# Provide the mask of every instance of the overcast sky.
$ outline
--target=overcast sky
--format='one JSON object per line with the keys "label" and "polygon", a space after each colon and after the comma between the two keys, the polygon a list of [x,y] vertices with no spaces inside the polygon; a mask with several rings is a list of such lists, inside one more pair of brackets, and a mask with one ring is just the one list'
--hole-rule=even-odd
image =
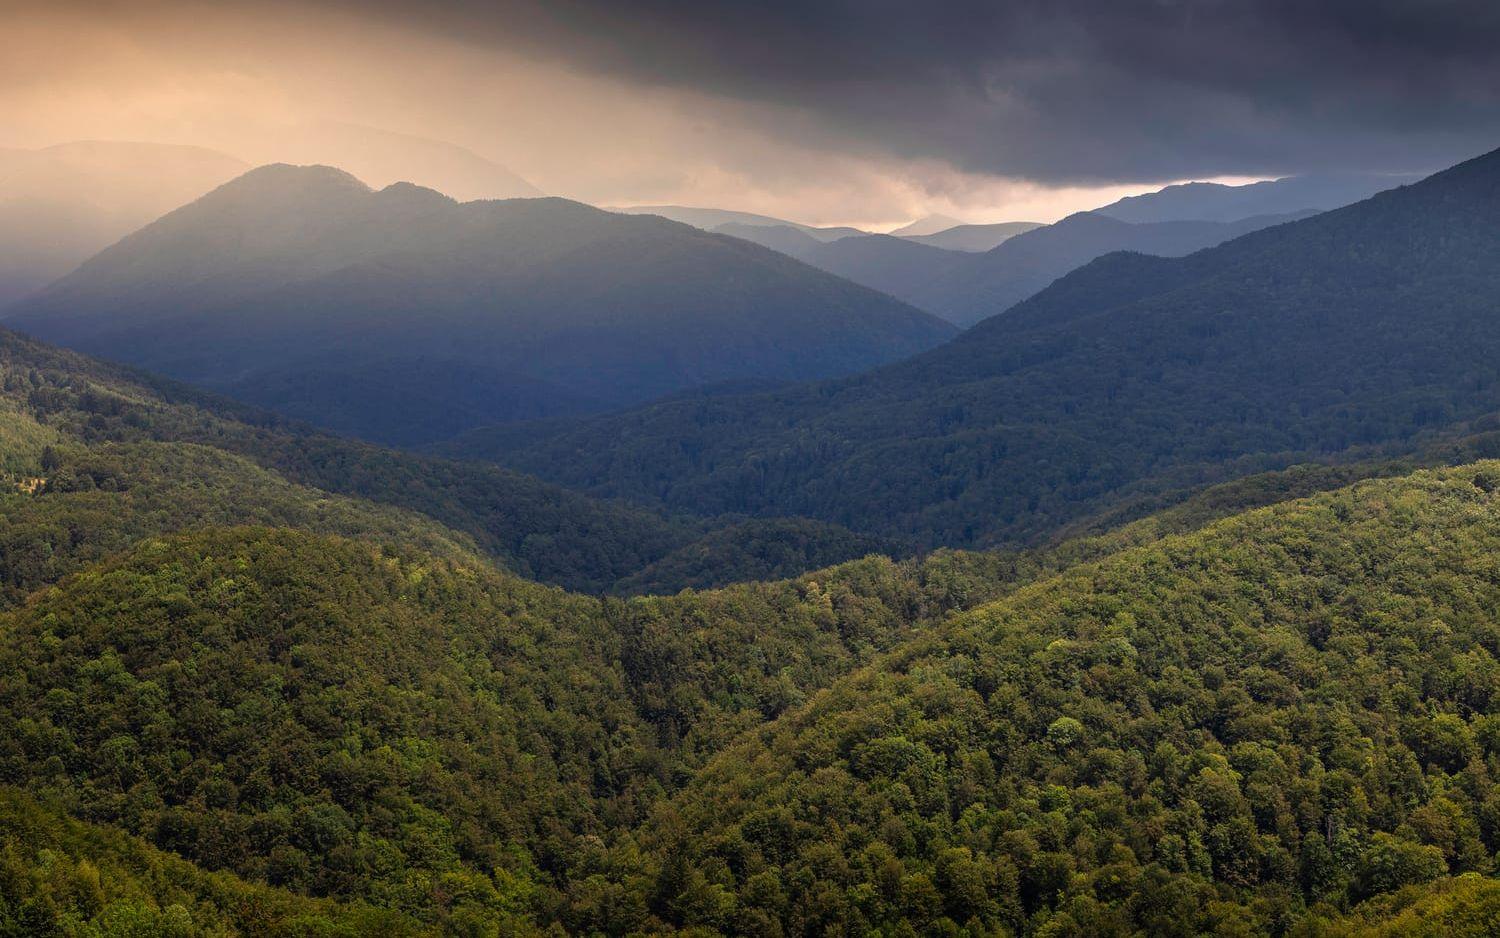
{"label": "overcast sky", "polygon": [[452,141],[509,167],[547,191],[602,204],[673,202],[757,211],[814,223],[894,224],[931,211],[977,221],[1040,220],[1182,179],[1255,178],[1333,169],[1431,170],[1500,145],[1500,3],[1487,0],[1035,0],[1027,2],[714,2],[577,0],[406,3],[397,0],[219,3],[0,0],[0,145],[32,147],[83,137],[202,143],[254,160],[275,156],[275,141],[315,121],[340,120]]}

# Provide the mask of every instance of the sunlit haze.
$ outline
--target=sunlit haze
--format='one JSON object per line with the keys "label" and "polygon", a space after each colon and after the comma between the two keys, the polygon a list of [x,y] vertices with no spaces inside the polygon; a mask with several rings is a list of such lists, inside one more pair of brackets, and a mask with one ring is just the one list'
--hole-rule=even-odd
{"label": "sunlit haze", "polygon": [[[463,148],[522,177],[541,191],[601,205],[676,204],[733,208],[821,225],[844,224],[884,230],[925,215],[942,213],[967,222],[1046,221],[1183,179],[1245,181],[1323,168],[1352,149],[1370,164],[1352,168],[1400,171],[1433,169],[1448,152],[1462,152],[1494,90],[1471,89],[1472,105],[1421,146],[1396,146],[1342,114],[1344,144],[1334,148],[1320,137],[1313,115],[1281,101],[1263,101],[1228,72],[1209,98],[1179,100],[1170,71],[1203,64],[1128,61],[1099,34],[1085,42],[1062,14],[1049,35],[1067,37],[1046,55],[1005,42],[990,50],[963,42],[948,50],[940,10],[901,48],[872,47],[867,57],[832,38],[824,63],[789,61],[829,24],[800,22],[794,10],[766,7],[762,28],[785,48],[760,60],[729,32],[735,16],[696,11],[626,56],[611,38],[622,28],[611,10],[573,3],[560,10],[516,1],[484,11],[462,4],[439,5],[428,15],[416,5],[112,3],[8,3],[0,51],[0,145],[27,149],[92,138],[209,146],[251,164],[276,161],[336,163],[378,186],[403,177],[453,190],[459,198],[490,194],[454,175],[455,154],[439,144]],[[1204,145],[1184,127],[1210,118],[1284,136],[1249,149]],[[1099,95],[1144,93],[1159,90],[1164,110],[1122,100],[1117,110],[1140,112],[1129,136],[1117,135]],[[883,92],[898,65],[928,97]],[[671,23],[666,4],[642,4],[642,24]],[[1201,43],[1217,42],[1220,27],[1200,16]],[[1068,134],[1048,133],[1053,116],[1070,116]],[[1085,96],[1077,83],[1111,77]],[[1286,25],[1269,16],[1256,37]]]}

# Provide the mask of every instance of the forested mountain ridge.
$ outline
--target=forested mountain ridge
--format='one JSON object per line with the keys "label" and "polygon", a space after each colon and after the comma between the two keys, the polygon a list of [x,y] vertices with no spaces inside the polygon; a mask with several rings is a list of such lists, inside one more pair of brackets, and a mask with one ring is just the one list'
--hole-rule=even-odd
{"label": "forested mountain ridge", "polygon": [[[1500,599],[1500,463],[1355,487],[1250,513],[1042,581],[925,633],[717,757],[646,831],[675,897],[661,904],[674,924],[729,932],[796,933],[923,926],[1040,933],[1189,935],[1216,932],[1317,934],[1354,902],[1456,873],[1491,874],[1500,830],[1487,820],[1500,800],[1500,740],[1493,717],[1500,670],[1496,609]],[[1483,934],[1483,916],[1466,933]]]}
{"label": "forested mountain ridge", "polygon": [[[585,599],[497,574],[456,542],[445,557],[394,545],[379,530],[359,542],[306,530],[222,527],[144,540],[0,614],[0,773],[71,812],[143,835],[158,846],[253,880],[398,911],[450,933],[486,922],[524,931],[554,921],[573,932],[668,930],[680,924],[731,933],[811,930],[886,916],[974,924],[1048,912],[1002,876],[988,895],[1003,916],[957,898],[943,828],[913,855],[890,825],[867,828],[909,866],[909,876],[873,898],[858,884],[874,840],[831,883],[821,861],[810,879],[794,870],[809,832],[794,824],[773,892],[770,878],[724,863],[717,812],[701,814],[738,759],[784,757],[758,741],[808,731],[850,695],[840,677],[863,665],[885,674],[891,663],[935,655],[959,662],[945,644],[988,627],[1000,609],[1037,607],[1036,594],[1056,595],[1059,612],[1018,621],[1036,622],[1024,646],[1052,641],[1052,631],[1111,603],[1085,591],[1136,590],[1122,601],[1150,629],[1139,605],[1177,587],[1141,573],[1139,564],[1165,553],[1185,576],[1228,578],[1214,595],[1282,591],[1265,576],[1303,576],[1292,587],[1341,598],[1386,582],[1419,595],[1455,596],[1416,577],[1453,570],[1463,583],[1485,582],[1488,540],[1499,538],[1496,463],[1384,481],[1233,519],[1156,545],[1157,532],[1192,528],[1194,513],[1078,547],[1100,567],[1074,567],[1068,558],[940,554],[919,565],[872,559],[785,582],[632,601]],[[1460,870],[1424,843],[1437,828],[1370,839],[1350,870],[1373,868],[1388,854],[1404,865],[1389,880],[1362,881],[1355,899]],[[1217,866],[1159,871],[1142,859],[1143,877],[1167,877],[1183,923],[1206,915],[1255,920],[1261,906],[1234,892],[1227,906],[1206,903],[1204,876],[1226,877]],[[1075,846],[1021,862],[1011,845],[967,843],[988,867],[1024,870],[1023,885],[1066,863],[1101,881]],[[924,763],[945,791],[973,791],[959,770],[974,760]],[[1365,544],[1381,544],[1380,558],[1419,558],[1411,576],[1360,563]],[[779,774],[788,795],[777,811],[800,815],[801,769]],[[1265,500],[1290,479],[1196,508],[1212,517],[1237,498]],[[1175,653],[1169,635],[1153,643],[1125,635],[1141,656]],[[1067,913],[1088,928],[1086,893],[1069,893]],[[740,856],[770,858],[753,824]],[[996,701],[1012,719],[1044,720],[1007,698]],[[1129,875],[1125,855],[1116,850],[1108,875]],[[1103,717],[1089,708],[1076,718],[1094,733]],[[839,785],[861,803],[869,780]],[[1000,600],[944,625],[946,613]],[[1472,619],[1436,612],[1456,630]],[[1121,905],[1094,910],[1099,915],[1134,914]]]}
{"label": "forested mountain ridge", "polygon": [[927,544],[984,545],[1031,541],[1133,493],[1193,486],[1359,447],[1406,447],[1417,437],[1500,409],[1500,228],[1500,152],[1352,206],[1260,231],[1182,259],[1111,254],[1069,275],[1036,297],[932,352],[860,376],[755,395],[684,399],[590,420],[491,452],[478,433],[447,451],[496,458],[575,487],[693,510],[811,515],[866,533],[914,537]]}
{"label": "forested mountain ridge", "polygon": [[[692,575],[697,585],[720,585],[772,568],[782,575],[861,555],[869,543],[836,527],[808,522],[801,550],[806,566],[790,566],[797,551],[767,551],[756,523],[732,518],[705,524],[589,497],[501,468],[419,456],[328,436],[302,425],[153,376],[100,362],[0,330],[0,478],[46,497],[9,501],[12,523],[0,538],[6,569],[0,579],[0,593],[33,588],[42,576],[67,571],[68,557],[93,558],[129,545],[137,538],[206,522],[289,525],[363,537],[380,533],[445,555],[463,547],[488,555],[513,573],[589,592],[608,591],[712,530],[709,580],[701,569]],[[670,590],[683,586],[657,567],[651,583]]]}
{"label": "forested mountain ridge", "polygon": [[[143,922],[184,932],[313,929],[628,933],[634,931],[796,932],[898,919],[975,928],[1066,915],[1084,928],[1138,914],[1102,900],[1104,876],[1084,847],[965,840],[972,865],[960,865],[935,820],[913,848],[891,823],[812,837],[865,839],[833,868],[798,848],[806,788],[802,770],[778,771],[785,801],[726,841],[712,794],[745,758],[781,760],[850,696],[881,706],[863,687],[898,661],[1008,654],[1009,641],[967,640],[1000,616],[1053,596],[1022,646],[1045,642],[1113,588],[1132,615],[1164,589],[1191,595],[1141,573],[1141,557],[1194,558],[1177,575],[1197,577],[1220,556],[1214,596],[1280,595],[1279,579],[1322,557],[1313,588],[1330,603],[1396,582],[1444,607],[1435,611],[1461,637],[1486,601],[1454,607],[1457,587],[1420,578],[1449,570],[1465,588],[1485,577],[1500,464],[1366,484],[1192,530],[1226,514],[1393,470],[1382,465],[1295,471],[1224,486],[1157,517],[1052,550],[1013,555],[940,552],[917,562],[870,558],[784,581],[629,600],[572,595],[500,572],[476,549],[483,539],[440,527],[429,516],[469,517],[462,478],[419,486],[441,463],[409,457],[410,475],[391,474],[383,450],[319,437],[193,391],[5,334],[3,547],[8,589],[0,597],[0,780],[45,801],[15,808],[37,825],[10,841],[0,884],[0,923]],[[1431,879],[1477,866],[1468,833],[1441,847],[1428,811],[1406,829],[1369,816],[1330,869],[1345,893],[1277,892],[1297,919],[1345,923],[1335,904],[1300,911],[1299,901],[1379,899],[1355,921],[1399,921],[1413,906],[1459,919],[1491,896]],[[1186,870],[1138,850],[1140,872],[1116,849],[1106,873],[1170,892],[1177,921],[1260,920],[1259,885],[1232,879],[1213,823],[1200,848],[1184,833]],[[963,760],[924,763],[934,785],[1030,821],[1024,764],[993,779]],[[860,777],[837,784],[846,804],[865,804],[878,766],[909,766],[895,745],[859,751]],[[394,501],[427,505],[428,517],[286,480],[277,467]],[[1429,806],[1485,841],[1484,810],[1451,795]],[[861,883],[877,840],[887,844],[906,872]],[[1037,900],[1036,885],[1073,863],[1059,912]],[[1392,565],[1416,558],[1410,576],[1356,562],[1367,543]],[[1127,633],[1138,655],[1176,654],[1170,635],[1155,644]],[[1436,458],[1463,458],[1494,443],[1482,432]],[[936,791],[905,783],[923,824]],[[1084,704],[1073,719],[1097,733],[1100,705]],[[759,811],[767,796],[757,791],[727,809]],[[1180,670],[1213,669],[1214,644]],[[791,838],[774,858],[759,831]],[[1004,698],[1008,719],[1044,719]],[[971,874],[990,884],[983,900],[964,890]],[[1417,896],[1386,894],[1409,882],[1428,890]],[[1100,787],[1082,780],[1079,805]]]}
{"label": "forested mountain ridge", "polygon": [[[736,379],[801,379],[849,373],[932,347],[955,331],[935,317],[767,250],[650,216],[621,216],[557,198],[457,203],[433,191],[401,183],[376,192],[335,168],[274,165],[254,170],[118,242],[39,295],[6,313],[9,324],[40,337],[150,368],[342,431],[401,444],[436,439],[476,424],[633,403],[689,387]],[[455,368],[471,377],[461,384],[441,379]],[[384,394],[349,394],[361,381]]]}

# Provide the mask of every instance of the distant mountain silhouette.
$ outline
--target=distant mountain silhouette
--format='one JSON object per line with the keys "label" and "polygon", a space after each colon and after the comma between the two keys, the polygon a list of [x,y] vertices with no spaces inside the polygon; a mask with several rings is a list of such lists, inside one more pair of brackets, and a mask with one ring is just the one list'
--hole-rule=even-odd
{"label": "distant mountain silhouette", "polygon": [[1086,211],[1011,238],[987,253],[971,256],[969,261],[946,276],[932,278],[905,295],[908,301],[961,326],[969,326],[1005,311],[1043,289],[1063,275],[1112,251],[1130,251],[1166,257],[1177,257],[1236,238],[1251,231],[1303,217],[1305,213],[1286,216],[1260,216],[1232,222],[1171,222],[1131,224]]}
{"label": "distant mountain silhouette", "polygon": [[114,141],[79,141],[38,149],[0,149],[0,305],[7,304],[50,283],[126,234],[244,172],[249,167],[232,156],[197,147]]}
{"label": "distant mountain silhouette", "polygon": [[898,237],[916,237],[932,235],[965,224],[958,219],[939,214],[931,214],[889,232],[890,235]]}
{"label": "distant mountain silhouette", "polygon": [[433,188],[460,201],[539,197],[545,193],[509,169],[469,149],[453,143],[346,122],[324,121],[291,128],[276,137],[263,141],[251,154],[257,163],[323,164],[337,166],[378,189],[402,181]]}
{"label": "distant mountain silhouette", "polygon": [[716,227],[713,231],[754,242],[789,255],[813,266],[919,306],[941,289],[940,281],[959,275],[971,264],[973,255],[924,245],[909,239],[885,235],[865,235],[823,242],[795,229],[783,226],[764,226],[733,223]]}
{"label": "distant mountain silhouette", "polygon": [[1301,216],[1265,216],[1233,222],[1176,222],[1134,225],[1092,213],[1077,213],[1053,225],[1037,227],[1017,235],[982,254],[941,249],[912,239],[883,235],[849,237],[825,243],[791,228],[739,224],[721,225],[713,230],[768,246],[824,270],[887,293],[965,327],[1004,311],[1049,285],[1060,276],[1110,251],[1127,250],[1162,256],[1180,256],[1267,226]]}
{"label": "distant mountain silhouette", "polygon": [[712,208],[703,208],[669,205],[640,206],[611,208],[606,210],[626,214],[647,214],[656,215],[706,230],[712,230],[727,224],[734,224],[763,227],[787,227],[804,233],[820,241],[830,241],[848,237],[865,235],[869,233],[853,227],[816,227],[758,214]]}
{"label": "distant mountain silhouette", "polygon": [[1309,210],[1330,210],[1362,200],[1382,191],[1420,180],[1421,174],[1328,173],[1295,176],[1238,186],[1198,182],[1169,186],[1156,192],[1125,198],[1096,210],[1096,213],[1132,223],[1150,223],[1170,221],[1233,221],[1253,216],[1291,213]]}
{"label": "distant mountain silhouette", "polygon": [[[131,235],[6,316],[14,328],[284,409],[316,422],[403,444],[444,437],[467,425],[638,402],[688,387],[740,379],[805,379],[853,372],[928,349],[953,333],[951,326],[925,313],[766,249],[657,218],[614,214],[557,198],[462,203],[408,183],[373,191],[348,174],[333,168],[274,165],[254,170]],[[461,366],[462,382],[441,375],[449,361]],[[385,393],[352,393],[378,384]]]}
{"label": "distant mountain silhouette", "polygon": [[1043,226],[1034,222],[1006,222],[993,224],[962,224],[927,235],[900,235],[905,239],[930,246],[951,250],[982,252],[991,250],[1010,238]]}

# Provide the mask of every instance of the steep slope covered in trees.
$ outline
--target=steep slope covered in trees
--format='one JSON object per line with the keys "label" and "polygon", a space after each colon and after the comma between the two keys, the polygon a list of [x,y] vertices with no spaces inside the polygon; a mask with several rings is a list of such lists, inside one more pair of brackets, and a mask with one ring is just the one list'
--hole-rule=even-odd
{"label": "steep slope covered in trees", "polygon": [[[334,437],[146,375],[114,367],[0,330],[0,504],[11,522],[0,538],[0,555],[8,563],[0,579],[0,594],[23,592],[47,577],[147,536],[207,523],[291,525],[335,534],[387,536],[447,555],[455,542],[490,555],[516,574],[589,592],[628,589],[624,582],[677,550],[700,559],[696,573],[677,565],[656,568],[648,583],[663,590],[734,582],[774,571],[786,575],[804,570],[770,564],[756,527],[734,519],[704,523],[663,517],[650,511],[595,499],[508,470],[402,453]],[[856,556],[869,541],[827,524],[804,522],[809,567]]]}
{"label": "steep slope covered in trees", "polygon": [[855,931],[896,927],[1044,930],[1048,933],[1189,935],[1226,929],[1259,934],[1330,917],[1364,899],[1454,873],[1493,873],[1500,764],[1496,693],[1500,688],[1500,463],[1367,484],[1245,515],[1041,581],[920,637],[718,757],[646,834],[662,865],[653,909],[677,923],[741,933]]}

